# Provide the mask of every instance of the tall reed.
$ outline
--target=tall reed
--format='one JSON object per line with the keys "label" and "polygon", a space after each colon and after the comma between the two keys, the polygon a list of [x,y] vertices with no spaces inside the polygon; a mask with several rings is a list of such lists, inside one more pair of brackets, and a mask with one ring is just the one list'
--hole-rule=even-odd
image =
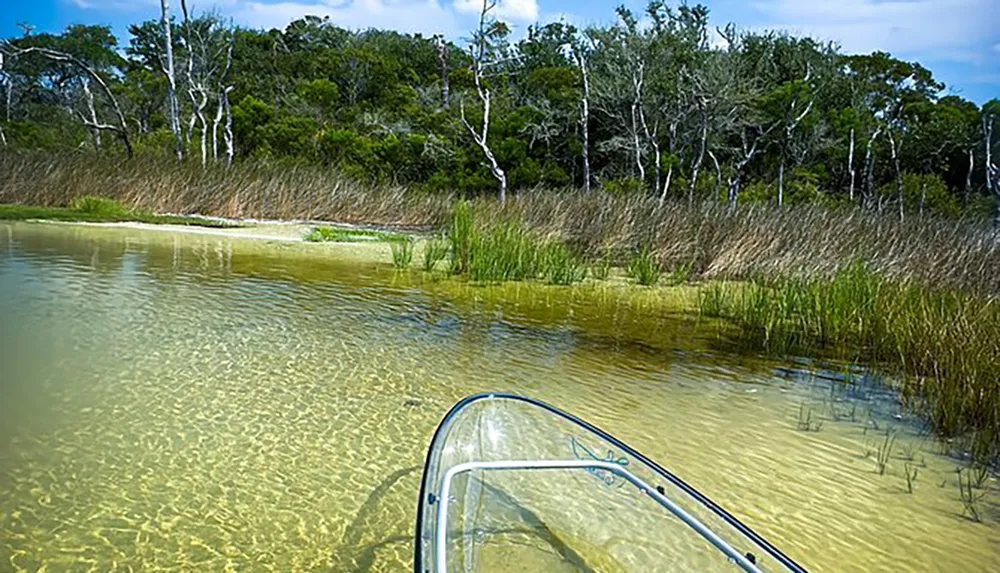
{"label": "tall reed", "polygon": [[852,361],[863,362],[899,374],[903,400],[926,415],[937,432],[948,437],[967,436],[969,448],[978,459],[990,458],[1000,452],[1000,306],[996,300],[952,290],[930,288],[911,281],[891,280],[861,263],[852,263],[828,279],[802,276],[766,277],[760,275],[741,283],[711,286],[701,292],[698,305],[703,315],[728,319],[737,325],[741,344],[778,355],[794,352],[819,352]]}

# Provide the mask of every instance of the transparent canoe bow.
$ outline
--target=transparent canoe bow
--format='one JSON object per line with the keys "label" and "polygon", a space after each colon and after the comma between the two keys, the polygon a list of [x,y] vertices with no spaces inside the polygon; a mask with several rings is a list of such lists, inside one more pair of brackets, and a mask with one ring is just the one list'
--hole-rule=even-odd
{"label": "transparent canoe bow", "polygon": [[463,399],[447,414],[434,435],[426,461],[418,509],[414,571],[418,573],[460,573],[512,571],[533,572],[720,571],[805,572],[803,568],[689,485],[600,429],[544,403],[512,394],[482,394]]}

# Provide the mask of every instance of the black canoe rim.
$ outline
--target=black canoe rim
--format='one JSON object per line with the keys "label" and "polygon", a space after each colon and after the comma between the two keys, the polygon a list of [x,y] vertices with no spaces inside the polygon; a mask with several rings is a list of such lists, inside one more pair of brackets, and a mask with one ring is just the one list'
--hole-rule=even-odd
{"label": "black canoe rim", "polygon": [[490,392],[471,395],[457,402],[447,413],[437,427],[429,445],[425,461],[417,507],[414,550],[414,573],[422,573],[421,546],[421,537],[423,514],[422,508],[426,493],[428,474],[433,448],[456,414],[474,402],[491,399],[503,399],[522,402],[536,406],[578,425],[596,434],[652,468],[663,478],[692,497],[763,549],[773,558],[794,573],[807,573],[807,570],[714,502],[671,472],[663,468],[609,433],[586,421],[539,400],[512,393],[502,392]]}

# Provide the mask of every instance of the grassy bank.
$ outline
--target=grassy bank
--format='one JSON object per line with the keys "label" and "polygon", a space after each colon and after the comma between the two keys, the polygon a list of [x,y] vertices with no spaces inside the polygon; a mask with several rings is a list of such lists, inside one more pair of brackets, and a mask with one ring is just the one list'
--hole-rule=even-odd
{"label": "grassy bank", "polygon": [[[575,191],[532,191],[513,197],[503,206],[491,198],[473,200],[473,208],[483,221],[515,221],[537,236],[558,238],[587,259],[598,259],[608,253],[618,262],[645,246],[664,270],[685,266],[696,279],[747,279],[758,273],[769,275],[797,273],[828,277],[853,260],[864,259],[870,268],[891,278],[992,296],[1000,294],[1000,244],[982,222],[912,217],[901,223],[891,214],[883,216],[855,209],[831,210],[813,206],[780,210],[763,206],[745,206],[734,212],[713,203],[688,204],[687,200],[660,202],[640,194],[613,195],[601,192],[586,194]],[[161,213],[199,214],[232,218],[319,220],[402,227],[445,228],[456,196],[412,193],[402,188],[370,188],[327,169],[261,162],[237,164],[230,171],[141,158],[123,163],[85,154],[61,157],[8,154],[0,155],[0,203],[64,207],[77,197],[94,194],[114,199],[126,207]]]}
{"label": "grassy bank", "polygon": [[49,220],[53,221],[102,223],[115,222],[136,222],[152,224],[167,224],[224,228],[234,225],[224,221],[194,217],[162,215],[136,209],[127,209],[115,201],[99,197],[83,196],[74,199],[69,207],[47,207],[31,205],[22,205],[0,204],[0,220]]}

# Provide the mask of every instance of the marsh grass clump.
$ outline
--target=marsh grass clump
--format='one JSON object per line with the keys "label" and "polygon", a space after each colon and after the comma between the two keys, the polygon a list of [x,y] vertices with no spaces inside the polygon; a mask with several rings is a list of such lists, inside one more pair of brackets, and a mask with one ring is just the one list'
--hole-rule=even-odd
{"label": "marsh grass clump", "polygon": [[414,247],[413,242],[408,236],[391,240],[390,244],[393,266],[398,269],[403,269],[407,268],[412,264]]}
{"label": "marsh grass clump", "polygon": [[112,218],[125,218],[132,214],[132,211],[123,206],[120,202],[109,198],[91,195],[84,195],[73,199],[70,203],[70,209],[82,213],[98,216]]}
{"label": "marsh grass clump", "polygon": [[672,267],[666,278],[667,284],[671,286],[677,286],[688,282],[691,278],[694,265],[693,261],[691,262],[677,264]]}
{"label": "marsh grass clump", "polygon": [[543,270],[543,244],[517,222],[506,221],[480,232],[473,232],[469,245],[468,263],[468,275],[470,280],[481,282],[493,282],[516,281],[538,278]]}
{"label": "marsh grass clump", "polygon": [[584,280],[586,273],[586,268],[581,259],[570,250],[567,246],[559,242],[551,242],[544,247],[542,258],[543,273],[548,283],[556,285],[570,285]]}
{"label": "marsh grass clump", "polygon": [[727,316],[732,316],[732,311],[729,306],[734,298],[724,292],[725,285],[718,283],[712,283],[698,291],[698,307],[701,315],[712,318],[717,318]]}
{"label": "marsh grass clump", "polygon": [[612,259],[610,249],[605,249],[602,255],[591,263],[589,267],[589,271],[592,278],[601,281],[605,280],[609,277],[612,264]]}
{"label": "marsh grass clump", "polygon": [[470,204],[463,199],[455,203],[449,226],[448,237],[450,242],[451,262],[451,273],[456,274],[462,274],[469,271],[472,246],[475,232],[475,219]]}
{"label": "marsh grass clump", "polygon": [[876,451],[876,457],[875,461],[876,465],[876,472],[880,475],[884,475],[888,466],[896,440],[896,432],[887,431],[883,441]]}
{"label": "marsh grass clump", "polygon": [[522,224],[520,220],[512,218],[479,223],[471,205],[465,201],[460,201],[456,205],[448,225],[447,242],[429,242],[425,254],[425,268],[434,265],[430,262],[444,252],[451,252],[450,270],[454,274],[466,275],[472,281],[494,283],[539,279],[555,285],[569,285],[583,280],[586,275],[586,268],[581,257],[562,241],[543,239]]}
{"label": "marsh grass clump", "polygon": [[662,267],[652,250],[648,247],[643,247],[629,258],[626,265],[626,275],[630,278],[634,279],[639,285],[650,286],[655,285],[659,280],[662,273]]}
{"label": "marsh grass clump", "polygon": [[436,235],[425,242],[423,254],[423,269],[428,272],[435,270],[439,263],[448,257],[451,247],[447,237]]}
{"label": "marsh grass clump", "polygon": [[978,523],[982,521],[982,516],[980,504],[987,494],[987,491],[982,491],[975,485],[971,469],[964,469],[960,468],[956,470],[958,487],[960,495],[960,499],[963,506],[963,515],[965,515],[971,520]]}
{"label": "marsh grass clump", "polygon": [[827,278],[796,275],[772,277],[756,275],[745,282],[705,287],[697,300],[702,315],[725,318],[737,326],[739,343],[777,356],[794,352],[816,353],[855,362],[863,362],[901,377],[898,388],[906,405],[927,416],[935,432],[944,437],[969,437],[965,447],[977,460],[995,456],[1000,447],[1000,387],[995,374],[1000,371],[1000,302],[955,290],[931,288],[912,281],[894,281],[860,263],[852,263]]}
{"label": "marsh grass clump", "polygon": [[345,228],[325,226],[319,226],[311,228],[304,236],[303,240],[309,242],[353,242],[376,241],[389,242],[405,240],[406,236],[402,234],[368,229]]}

